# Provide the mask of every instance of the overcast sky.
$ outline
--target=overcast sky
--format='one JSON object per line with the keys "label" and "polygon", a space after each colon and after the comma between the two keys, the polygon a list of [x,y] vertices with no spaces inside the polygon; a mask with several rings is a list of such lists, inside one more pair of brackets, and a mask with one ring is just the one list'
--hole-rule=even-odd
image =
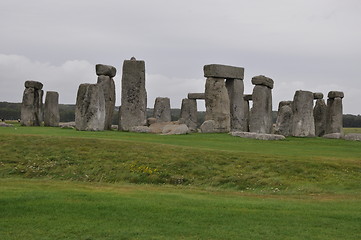
{"label": "overcast sky", "polygon": [[[74,104],[78,87],[81,83],[96,83],[95,64],[100,63],[116,66],[118,73],[114,79],[117,87],[117,105],[120,105],[120,84],[122,63],[133,56],[146,62],[146,86],[148,94],[148,107],[152,107],[157,96],[170,97],[172,107],[180,108],[182,98],[186,97],[188,92],[203,92],[205,83],[203,72],[203,65],[214,63],[245,67],[245,93],[252,93],[251,77],[258,75],[266,75],[275,81],[273,92],[273,108],[277,110],[278,102],[282,100],[292,100],[295,90],[307,90],[326,94],[332,90],[344,91],[344,113],[361,114],[360,98],[361,80],[361,0],[355,0],[216,0],[184,0],[180,1],[164,0],[105,0],[99,1],[85,0],[0,0],[0,101],[21,102],[25,80],[36,80],[44,83],[44,91],[58,91],[60,95],[60,103]],[[199,103],[199,109],[204,108],[204,103]]]}

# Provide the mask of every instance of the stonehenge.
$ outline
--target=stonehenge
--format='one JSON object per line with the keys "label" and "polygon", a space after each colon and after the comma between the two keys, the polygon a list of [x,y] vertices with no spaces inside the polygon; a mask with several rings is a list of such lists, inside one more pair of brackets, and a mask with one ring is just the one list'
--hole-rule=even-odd
{"label": "stonehenge", "polygon": [[335,91],[330,91],[328,94],[327,106],[326,115],[326,129],[325,133],[327,134],[334,133],[338,133],[343,134],[343,119],[342,112],[343,114],[342,98],[344,97],[344,93],[343,92]]}
{"label": "stonehenge", "polygon": [[272,89],[274,83],[272,79],[261,75],[260,76],[256,76],[252,78],[252,84],[255,85],[252,95],[253,106],[251,110],[250,119],[250,124],[249,128],[250,132],[263,133],[269,134],[272,133]]}
{"label": "stonehenge", "polygon": [[147,108],[147,94],[145,86],[145,62],[133,58],[130,60],[125,60],[123,63],[123,70],[121,84],[121,106],[119,116],[119,122],[118,129],[124,131],[129,131],[131,127],[138,126],[145,126],[147,122],[146,110]]}
{"label": "stonehenge", "polygon": [[294,96],[292,107],[293,111],[292,132],[292,136],[303,137],[315,137],[315,126],[313,114],[313,92],[307,91],[297,90]]}
{"label": "stonehenge", "polygon": [[35,81],[30,81],[30,80],[25,82],[25,89],[23,95],[22,103],[21,108],[21,125],[24,126],[40,126],[43,120],[43,92],[42,87],[43,89],[43,85],[41,82]]}
{"label": "stonehenge", "polygon": [[170,99],[166,97],[157,97],[155,101],[154,107],[154,111],[153,116],[156,120],[156,122],[170,122],[171,120],[171,116]]}
{"label": "stonehenge", "polygon": [[44,126],[58,127],[59,125],[60,120],[59,109],[59,96],[58,92],[52,91],[47,91],[46,94],[44,108]]}
{"label": "stonehenge", "polygon": [[[275,135],[305,137],[344,138],[342,117],[343,112],[342,101],[345,93],[338,91],[329,91],[326,105],[323,93],[297,90],[292,101],[283,101],[279,102],[276,122],[273,126],[272,111],[272,90],[275,82],[270,78],[262,75],[252,77],[251,82],[254,86],[252,94],[244,94],[244,68],[217,64],[210,64],[203,67],[205,82],[204,92],[188,93],[187,98],[182,99],[180,113],[178,121],[172,121],[170,101],[169,97],[157,97],[154,103],[153,116],[147,117],[147,92],[145,86],[145,61],[133,58],[123,61],[121,84],[121,106],[119,107],[118,126],[118,131],[127,131],[170,134],[184,134],[190,132],[217,133],[232,132],[234,136],[248,137],[259,139],[281,139]],[[115,107],[116,94],[114,78],[117,72],[116,68],[110,65],[96,64],[95,69],[97,77],[97,82],[93,84],[88,83],[80,84],[77,94],[74,125],[77,130],[86,131],[98,131],[115,129],[112,123]],[[52,91],[47,91],[44,106],[43,102],[43,83],[35,81],[26,81],[21,110],[21,126],[40,126],[44,120],[44,126],[59,126],[59,93]],[[206,108],[204,123],[198,123],[197,110],[197,100],[204,100]]]}

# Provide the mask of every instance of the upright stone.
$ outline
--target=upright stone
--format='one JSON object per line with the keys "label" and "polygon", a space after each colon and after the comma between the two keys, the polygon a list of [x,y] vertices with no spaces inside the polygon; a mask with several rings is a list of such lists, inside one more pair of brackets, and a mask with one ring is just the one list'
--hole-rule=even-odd
{"label": "upright stone", "polygon": [[105,105],[104,94],[103,90],[101,86],[97,84],[80,84],[77,95],[75,114],[75,125],[77,130],[86,131],[99,131],[104,130],[105,114]]}
{"label": "upright stone", "polygon": [[120,118],[119,121],[119,130],[129,131],[130,128],[136,126],[142,126],[146,125],[146,118],[147,96],[145,85],[145,61],[131,60],[125,60],[123,64],[122,86]]}
{"label": "upright stone", "polygon": [[312,92],[299,90],[295,92],[293,103],[293,113],[292,134],[293,136],[302,137],[315,137],[315,128],[313,112],[313,103],[314,97]]}
{"label": "upright stone", "polygon": [[315,135],[319,137],[325,135],[326,131],[327,107],[323,98],[317,98],[315,106],[313,110],[314,119],[315,127]]}
{"label": "upright stone", "polygon": [[59,96],[58,92],[52,91],[47,91],[46,93],[44,109],[44,126],[58,127],[59,125],[60,118],[59,111],[59,106],[58,104],[59,100]]}
{"label": "upright stone", "polygon": [[98,78],[97,82],[99,86],[103,89],[105,104],[105,118],[104,129],[107,130],[111,130],[113,114],[114,112],[116,98],[115,89],[115,84],[114,80],[109,76],[101,75]]}
{"label": "upright stone", "polygon": [[282,101],[279,103],[277,119],[275,126],[275,134],[279,134],[285,136],[291,136],[292,134],[292,119],[293,115],[292,106],[292,101]]}
{"label": "upright stone", "polygon": [[230,105],[228,93],[225,83],[224,79],[220,78],[214,78],[210,77],[206,79],[205,92],[205,97],[206,111],[205,120],[214,120],[213,131],[216,132],[230,132]]}
{"label": "upright stone", "polygon": [[195,131],[197,128],[197,104],[196,99],[183,99],[182,102],[180,117],[179,122],[187,125],[190,131]]}
{"label": "upright stone", "polygon": [[35,81],[26,81],[25,84],[25,90],[24,90],[22,103],[21,110],[21,125],[26,126],[40,126],[43,120],[43,101],[42,103],[43,95],[43,89],[42,91],[43,84],[39,82]]}
{"label": "upright stone", "polygon": [[244,111],[244,115],[243,113],[244,119],[244,126],[243,131],[245,132],[249,132],[250,118],[250,101],[252,101],[252,94],[246,94],[243,99],[244,105],[243,109]]}
{"label": "upright stone", "polygon": [[332,91],[328,94],[326,118],[326,134],[334,133],[338,133],[343,134],[343,110],[342,99],[344,96],[344,92]]}
{"label": "upright stone", "polygon": [[154,108],[154,115],[153,115],[157,122],[170,122],[171,120],[171,114],[170,103],[170,99],[166,97],[157,97],[155,101]]}
{"label": "upright stone", "polygon": [[245,127],[244,104],[243,97],[244,89],[244,85],[243,80],[237,79],[227,79],[226,82],[226,86],[229,97],[230,105],[230,119],[231,131],[243,131]]}
{"label": "upright stone", "polygon": [[253,100],[253,106],[251,110],[250,119],[250,132],[262,133],[266,133],[268,134],[272,133],[272,96],[273,80],[270,78],[260,75],[262,76],[257,76],[252,78],[252,82],[255,86],[253,90],[252,98]]}

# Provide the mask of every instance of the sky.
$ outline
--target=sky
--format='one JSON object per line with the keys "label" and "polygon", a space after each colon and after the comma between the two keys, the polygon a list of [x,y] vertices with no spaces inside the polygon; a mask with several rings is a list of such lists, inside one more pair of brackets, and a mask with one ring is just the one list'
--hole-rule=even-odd
{"label": "sky", "polygon": [[[153,107],[155,97],[170,97],[172,108],[180,108],[182,98],[186,98],[189,92],[204,92],[205,80],[202,67],[207,64],[222,64],[236,66],[245,68],[245,94],[252,93],[251,77],[259,75],[264,75],[273,79],[275,83],[273,91],[273,109],[277,110],[279,101],[292,100],[296,90],[305,90],[324,93],[326,100],[328,91],[336,90],[345,92],[343,103],[344,114],[361,114],[360,98],[361,80],[361,1],[357,0],[221,0],[184,0],[180,1],[164,0],[101,0],[0,0],[0,101],[21,102],[25,80],[35,80],[44,83],[44,91],[59,91],[59,102],[65,104],[75,104],[78,87],[82,83],[96,83],[95,64],[107,64],[118,68],[115,78],[117,98],[116,105],[120,105],[120,87],[123,61],[135,57],[146,62],[146,87],[148,95],[148,107]],[[198,103],[199,110],[204,110],[204,101]]]}

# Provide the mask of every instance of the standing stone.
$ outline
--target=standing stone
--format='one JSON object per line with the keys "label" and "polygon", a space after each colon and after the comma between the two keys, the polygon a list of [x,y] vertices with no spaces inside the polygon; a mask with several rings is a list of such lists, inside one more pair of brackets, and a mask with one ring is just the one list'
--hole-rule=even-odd
{"label": "standing stone", "polygon": [[316,101],[315,107],[314,107],[313,111],[315,127],[315,135],[319,137],[323,136],[324,135],[326,131],[327,107],[324,100],[325,99],[319,98]]}
{"label": "standing stone", "polygon": [[253,90],[252,98],[253,100],[253,106],[251,110],[250,119],[250,132],[262,133],[266,133],[268,134],[272,133],[272,96],[273,80],[270,78],[260,75],[262,76],[257,76],[252,78],[252,82],[255,86]]}
{"label": "standing stone", "polygon": [[213,131],[216,132],[230,132],[230,103],[227,88],[226,88],[224,79],[220,78],[214,78],[210,77],[206,79],[205,92],[205,97],[206,111],[205,120],[214,120]]}
{"label": "standing stone", "polygon": [[230,104],[230,119],[231,131],[243,131],[245,127],[244,106],[243,96],[244,90],[244,85],[243,80],[237,79],[227,79],[226,82],[226,87],[228,92]]}
{"label": "standing stone", "polygon": [[115,89],[115,83],[113,79],[109,76],[101,75],[98,78],[97,82],[99,86],[103,89],[105,104],[105,118],[104,129],[107,130],[111,130],[113,114],[114,112],[116,98]]}
{"label": "standing stone", "polygon": [[60,118],[59,111],[59,107],[58,103],[59,99],[59,95],[58,92],[51,91],[47,91],[46,94],[44,109],[44,126],[58,127],[59,125]]}
{"label": "standing stone", "polygon": [[275,126],[275,134],[279,134],[285,136],[291,136],[292,134],[292,119],[293,115],[292,106],[292,101],[281,101],[279,104],[278,110],[278,114]]}
{"label": "standing stone", "polygon": [[43,84],[39,82],[35,81],[26,81],[25,84],[25,90],[24,90],[22,103],[21,110],[21,125],[26,126],[40,126],[42,121],[43,121],[43,101],[42,103],[43,95],[43,89],[42,91]]}
{"label": "standing stone", "polygon": [[105,105],[104,94],[103,90],[101,86],[97,84],[80,84],[77,95],[75,114],[75,125],[77,130],[86,131],[99,131],[104,130],[105,115]]}
{"label": "standing stone", "polygon": [[131,127],[138,126],[142,126],[146,125],[146,118],[147,96],[145,85],[145,61],[131,60],[125,60],[123,64],[122,86],[120,118],[119,121],[119,130],[128,131]]}
{"label": "standing stone", "polygon": [[243,117],[244,115],[244,126],[243,131],[245,132],[249,132],[250,118],[250,105],[249,101],[252,101],[252,94],[246,94],[243,99],[244,103],[244,107],[243,108],[244,112]]}
{"label": "standing stone", "polygon": [[338,133],[343,134],[343,110],[342,99],[344,96],[344,92],[332,91],[328,94],[326,117],[326,134],[334,133]]}
{"label": "standing stone", "polygon": [[313,112],[313,101],[314,97],[312,92],[299,90],[295,92],[293,103],[293,113],[292,134],[293,136],[302,137],[315,137],[315,128]]}
{"label": "standing stone", "polygon": [[170,99],[165,97],[166,98],[161,97],[157,97],[155,101],[154,108],[154,113],[153,115],[157,122],[170,122],[171,120],[171,114],[170,103]]}
{"label": "standing stone", "polygon": [[196,99],[183,99],[182,102],[180,117],[179,122],[187,125],[190,131],[195,131],[197,128],[197,104]]}

